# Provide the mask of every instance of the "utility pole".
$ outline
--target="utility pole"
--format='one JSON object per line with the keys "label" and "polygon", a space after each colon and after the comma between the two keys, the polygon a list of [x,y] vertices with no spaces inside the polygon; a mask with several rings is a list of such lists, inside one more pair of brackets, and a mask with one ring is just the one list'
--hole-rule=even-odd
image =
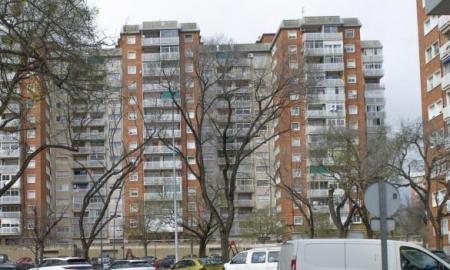
{"label": "utility pole", "polygon": [[175,125],[175,103],[176,93],[172,93],[172,127],[172,147],[173,147],[172,151],[173,179],[173,198],[174,220],[174,231],[175,257],[175,261],[177,262],[179,258],[178,249],[178,230],[177,197],[177,190],[176,171],[175,140],[175,135],[174,137],[175,129],[174,131]]}
{"label": "utility pole", "polygon": [[380,180],[379,181],[379,196],[380,218],[380,230],[381,248],[382,270],[388,270],[388,260],[387,255],[388,257],[387,248],[387,224],[386,217],[387,215],[386,210],[387,212],[386,205],[386,189],[384,181]]}

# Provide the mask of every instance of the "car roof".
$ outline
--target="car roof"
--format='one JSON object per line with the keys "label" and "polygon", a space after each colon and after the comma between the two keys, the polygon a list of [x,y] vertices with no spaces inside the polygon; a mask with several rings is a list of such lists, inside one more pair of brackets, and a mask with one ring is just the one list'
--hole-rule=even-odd
{"label": "car roof", "polygon": [[75,260],[73,259],[81,260],[85,260],[85,258],[81,257],[52,257],[50,258],[46,258],[43,260]]}
{"label": "car roof", "polygon": [[113,261],[115,262],[147,262],[146,260],[140,259],[122,259],[118,260]]}
{"label": "car roof", "polygon": [[250,252],[259,251],[280,251],[281,247],[282,246],[271,246],[269,247],[262,247],[254,248],[246,250],[243,250],[243,252],[245,252],[252,251]]}

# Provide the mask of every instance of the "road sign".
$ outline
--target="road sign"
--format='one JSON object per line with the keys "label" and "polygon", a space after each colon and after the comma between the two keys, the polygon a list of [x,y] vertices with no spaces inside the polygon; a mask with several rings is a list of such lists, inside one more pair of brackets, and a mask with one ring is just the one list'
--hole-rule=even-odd
{"label": "road sign", "polygon": [[[364,196],[364,202],[366,207],[371,214],[376,217],[380,217],[380,207],[379,192],[380,182],[376,182],[367,187],[365,191]],[[386,208],[386,218],[392,217],[396,213],[400,206],[400,195],[398,191],[392,184],[385,182],[380,183],[384,183],[385,188]]]}
{"label": "road sign", "polygon": [[[380,219],[376,218],[372,218],[370,222],[371,228],[374,231],[380,231],[381,228]],[[393,231],[395,228],[395,223],[394,219],[387,219],[386,221],[387,227],[387,231]]]}

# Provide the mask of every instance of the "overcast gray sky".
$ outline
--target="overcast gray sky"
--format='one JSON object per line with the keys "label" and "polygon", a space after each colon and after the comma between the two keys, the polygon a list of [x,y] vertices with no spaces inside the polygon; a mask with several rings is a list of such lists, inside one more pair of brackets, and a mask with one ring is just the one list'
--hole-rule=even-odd
{"label": "overcast gray sky", "polygon": [[152,0],[87,0],[99,10],[98,25],[101,30],[109,36],[118,38],[122,24],[138,24],[144,21],[167,20],[177,20],[181,22],[197,22],[200,27],[202,36],[211,36],[218,33],[225,34],[239,43],[254,42],[262,32],[275,32],[283,19],[296,19],[302,17],[302,7],[306,16],[324,16],[335,15],[345,17],[358,17],[363,24],[362,31],[362,39],[378,39],[384,44],[384,61],[385,76],[383,80],[386,86],[387,116],[389,124],[395,126],[399,124],[401,120],[413,120],[419,118],[421,114],[420,99],[420,88],[416,8],[415,0],[299,0]]}

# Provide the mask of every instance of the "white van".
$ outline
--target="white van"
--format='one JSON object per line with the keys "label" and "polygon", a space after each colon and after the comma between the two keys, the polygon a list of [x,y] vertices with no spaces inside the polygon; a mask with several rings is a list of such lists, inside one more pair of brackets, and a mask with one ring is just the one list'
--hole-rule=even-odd
{"label": "white van", "polygon": [[[348,270],[381,270],[381,245],[380,240],[348,239],[306,239],[304,240],[292,240],[287,242],[282,245],[279,259],[278,270]],[[388,241],[388,270],[450,270],[450,266],[444,261],[427,250],[417,245],[408,242],[392,241]]]}
{"label": "white van", "polygon": [[224,265],[225,270],[276,270],[280,251],[280,247],[268,247],[264,248],[257,248],[243,251],[234,256],[230,261]]}

